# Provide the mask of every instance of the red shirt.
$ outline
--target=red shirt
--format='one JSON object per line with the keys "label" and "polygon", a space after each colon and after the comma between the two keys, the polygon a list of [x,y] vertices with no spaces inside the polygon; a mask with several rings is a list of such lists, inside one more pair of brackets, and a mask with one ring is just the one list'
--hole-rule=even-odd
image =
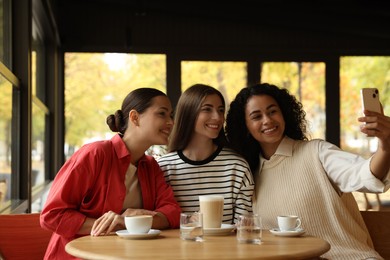
{"label": "red shirt", "polygon": [[[120,136],[116,135],[110,140],[98,141],[83,146],[66,162],[55,177],[46,202],[41,214],[40,222],[42,227],[54,232],[45,255],[45,259],[70,259],[74,258],[65,252],[65,244],[81,235],[76,235],[87,217],[98,218],[109,211],[121,213],[126,192],[126,188],[124,183],[125,175],[130,163],[131,156]],[[174,197],[172,188],[166,183],[163,174],[156,161],[152,156],[146,155],[139,159],[137,173],[141,189],[144,209],[160,212],[166,216],[172,228],[179,228],[180,208]]]}

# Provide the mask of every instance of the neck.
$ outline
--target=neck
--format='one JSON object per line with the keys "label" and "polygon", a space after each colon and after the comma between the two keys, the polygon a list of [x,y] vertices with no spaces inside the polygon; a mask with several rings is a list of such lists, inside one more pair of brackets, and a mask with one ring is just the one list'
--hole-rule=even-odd
{"label": "neck", "polygon": [[275,154],[276,151],[282,140],[281,138],[278,142],[270,143],[262,143],[261,145],[262,155],[265,159],[269,160],[271,156]]}
{"label": "neck", "polygon": [[137,165],[138,160],[144,155],[146,150],[151,146],[148,142],[144,142],[137,139],[140,139],[134,136],[130,137],[130,135],[125,133],[122,139],[125,143],[126,147],[131,154],[131,163],[135,165]]}
{"label": "neck", "polygon": [[191,141],[183,151],[184,155],[191,160],[196,161],[201,161],[206,159],[217,150],[218,146],[213,143],[211,139],[210,138],[208,142],[195,142]]}

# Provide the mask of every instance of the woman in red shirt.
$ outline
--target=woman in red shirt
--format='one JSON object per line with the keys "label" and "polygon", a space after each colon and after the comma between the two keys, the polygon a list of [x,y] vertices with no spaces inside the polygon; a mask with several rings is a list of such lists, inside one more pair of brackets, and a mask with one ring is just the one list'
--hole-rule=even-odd
{"label": "woman in red shirt", "polygon": [[145,214],[153,215],[153,229],[178,228],[179,222],[180,208],[174,197],[171,187],[166,183],[158,164],[152,156],[145,155],[145,151],[152,145],[166,145],[173,125],[171,104],[167,96],[161,91],[150,88],[140,88],[129,93],[123,102],[121,110],[117,110],[114,115],[107,116],[107,123],[112,131],[118,133],[109,140],[103,140],[84,145],[66,162],[55,177],[46,202],[41,214],[40,222],[42,227],[54,232],[46,252],[45,259],[70,259],[74,258],[65,252],[65,244],[75,238],[89,234],[94,236],[105,235],[121,229],[125,229],[124,216]]}

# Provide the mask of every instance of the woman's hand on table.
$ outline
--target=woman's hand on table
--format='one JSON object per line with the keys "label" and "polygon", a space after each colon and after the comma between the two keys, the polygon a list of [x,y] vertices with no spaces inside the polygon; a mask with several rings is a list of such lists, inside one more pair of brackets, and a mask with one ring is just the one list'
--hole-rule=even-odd
{"label": "woman's hand on table", "polygon": [[104,235],[108,235],[112,232],[121,229],[125,229],[124,216],[146,215],[150,215],[155,216],[158,212],[142,209],[137,209],[127,208],[122,214],[118,214],[112,211],[106,213],[96,220],[93,224],[91,231],[91,235],[94,236]]}
{"label": "woman's hand on table", "polygon": [[107,212],[95,221],[92,227],[91,231],[91,235],[94,236],[104,235],[108,235],[113,231],[120,229],[125,229],[124,218],[123,216],[111,211],[108,212]]}

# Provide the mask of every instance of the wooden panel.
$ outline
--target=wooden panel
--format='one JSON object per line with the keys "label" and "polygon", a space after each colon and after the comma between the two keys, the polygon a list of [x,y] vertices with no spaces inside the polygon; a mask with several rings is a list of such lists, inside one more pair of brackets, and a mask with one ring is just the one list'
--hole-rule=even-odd
{"label": "wooden panel", "polygon": [[374,244],[375,249],[379,252],[380,255],[386,259],[390,259],[390,211],[361,211],[362,216],[370,233],[372,239]]}

